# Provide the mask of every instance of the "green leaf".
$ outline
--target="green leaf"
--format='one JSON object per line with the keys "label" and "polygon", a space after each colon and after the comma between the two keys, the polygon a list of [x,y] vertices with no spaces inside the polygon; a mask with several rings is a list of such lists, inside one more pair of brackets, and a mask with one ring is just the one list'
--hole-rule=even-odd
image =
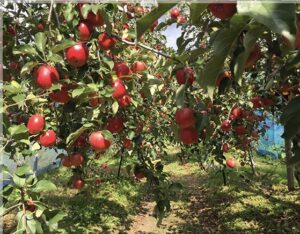
{"label": "green leaf", "polygon": [[35,187],[32,191],[37,193],[50,191],[53,190],[57,189],[57,187],[51,182],[47,180],[41,180],[39,181],[38,181]]}
{"label": "green leaf", "polygon": [[35,234],[36,232],[36,220],[34,219],[27,219],[27,226],[30,232],[30,233]]}
{"label": "green leaf", "polygon": [[112,107],[113,115],[114,115],[118,112],[119,106],[118,102],[116,101],[114,101],[113,105],[112,103]]}
{"label": "green leaf", "polygon": [[107,35],[111,35],[112,31],[112,25],[110,21],[111,17],[108,15],[104,9],[101,8],[99,9],[104,20],[104,22],[106,26],[105,31],[109,34]]}
{"label": "green leaf", "polygon": [[11,128],[10,126],[8,130],[10,134],[11,136],[12,134],[12,136],[24,133],[27,133],[28,130],[26,126],[24,125],[26,124],[21,124],[19,125],[12,125]]}
{"label": "green leaf", "polygon": [[24,165],[20,167],[19,167],[16,169],[14,174],[16,174],[18,176],[22,176],[24,175],[33,173],[33,172],[30,166],[28,165]]}
{"label": "green leaf", "polygon": [[83,18],[86,19],[88,15],[88,14],[92,9],[92,5],[88,4],[84,4],[81,8],[81,13]]}
{"label": "green leaf", "polygon": [[144,33],[147,29],[151,27],[153,23],[157,20],[166,12],[178,3],[160,3],[159,2],[158,7],[154,8],[150,13],[144,16],[140,19],[137,21],[136,26],[137,39],[139,39]]}
{"label": "green leaf", "polygon": [[113,141],[114,139],[113,134],[108,130],[102,130],[101,132],[106,139],[110,141]]}
{"label": "green leaf", "polygon": [[253,23],[248,25],[249,27],[246,34],[245,34],[243,42],[245,50],[237,56],[236,62],[234,68],[234,74],[235,80],[237,80],[239,85],[241,85],[242,81],[241,77],[244,71],[244,67],[247,60],[257,40],[263,33],[265,28],[260,25],[260,24]]}
{"label": "green leaf", "polygon": [[69,135],[66,140],[66,144],[69,146],[73,144],[76,140],[87,128],[86,127],[82,127],[78,129],[74,132],[70,134]]}
{"label": "green leaf", "polygon": [[63,57],[58,54],[53,54],[50,56],[48,56],[48,60],[49,60],[56,63],[60,63],[64,60]]}
{"label": "green leaf", "polygon": [[21,76],[25,76],[23,75],[30,73],[35,66],[39,64],[36,62],[27,62],[22,68],[20,74]]}
{"label": "green leaf", "polygon": [[44,233],[43,232],[42,226],[40,222],[38,220],[34,220],[36,221],[36,232],[40,234]]}
{"label": "green leaf", "polygon": [[186,85],[184,84],[180,86],[177,90],[175,96],[177,107],[183,107],[184,105],[185,97],[185,93]]}
{"label": "green leaf", "polygon": [[26,182],[26,178],[24,177],[20,177],[15,174],[13,176],[13,181],[15,184],[17,186],[21,188],[25,186]]}
{"label": "green leaf", "polygon": [[[24,103],[25,101],[26,95],[24,94],[19,94],[13,97],[12,98],[15,103],[19,103],[23,101]],[[21,104],[20,106],[22,106]]]}
{"label": "green leaf", "polygon": [[72,93],[72,97],[74,98],[79,96],[84,93],[85,89],[84,87],[82,88],[78,88],[73,90]]}
{"label": "green leaf", "polygon": [[75,11],[73,9],[73,4],[69,3],[65,4],[64,4],[63,8],[63,12],[64,18],[65,18],[67,22],[71,22],[74,17],[75,13],[74,13]]}
{"label": "green leaf", "polygon": [[200,23],[202,18],[201,13],[208,8],[207,7],[208,4],[198,3],[192,3],[190,6],[190,16],[192,24],[197,25],[201,24]]}
{"label": "green leaf", "polygon": [[[60,44],[53,46],[51,50],[54,54],[66,49],[77,44],[77,43],[71,40],[68,39],[63,41]],[[85,5],[87,5],[86,3]]]}
{"label": "green leaf", "polygon": [[213,100],[213,96],[216,82],[218,75],[222,69],[224,65],[225,60],[235,44],[237,39],[240,35],[246,25],[248,21],[247,17],[244,17],[239,15],[235,15],[230,19],[230,28],[224,28],[218,31],[215,39],[213,42],[213,53],[211,58],[205,67],[202,71],[200,76],[197,76],[197,80],[199,84],[203,86],[208,92],[209,97]]}
{"label": "green leaf", "polygon": [[57,229],[58,225],[58,222],[62,220],[66,215],[64,212],[61,211],[59,212],[53,217],[49,220],[47,224],[48,224],[48,225],[51,230],[56,229]]}
{"label": "green leaf", "polygon": [[37,49],[41,52],[44,53],[46,45],[47,38],[46,37],[45,33],[41,32],[38,32],[35,36],[35,41]]}
{"label": "green leaf", "polygon": [[21,45],[14,47],[13,52],[14,55],[23,54],[27,54],[36,55],[37,53],[36,49],[31,45]]}
{"label": "green leaf", "polygon": [[274,32],[284,36],[294,44],[295,37],[296,31],[296,24],[295,26],[296,17],[295,4],[275,3],[266,3],[262,1],[257,2],[254,4],[251,2],[241,1],[237,1],[237,9],[238,13],[242,15],[246,15],[254,18],[258,22],[265,25],[269,28]]}

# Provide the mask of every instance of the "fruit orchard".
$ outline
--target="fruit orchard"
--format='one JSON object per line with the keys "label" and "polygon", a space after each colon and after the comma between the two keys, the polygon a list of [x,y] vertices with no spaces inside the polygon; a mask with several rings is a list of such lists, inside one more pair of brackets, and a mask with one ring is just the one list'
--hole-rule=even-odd
{"label": "fruit orchard", "polygon": [[[15,161],[17,168],[12,172],[3,165],[1,173],[12,181],[2,189],[3,205],[1,209],[2,216],[15,211],[17,220],[16,233],[52,233],[67,215],[62,211],[52,209],[43,198],[43,194],[56,190],[56,181],[38,176],[24,159],[38,155],[40,150],[51,149],[55,150],[60,167],[66,168],[72,175],[65,186],[79,192],[92,190],[93,183],[101,184],[101,179],[94,169],[99,167],[99,160],[109,154],[119,159],[118,171],[111,171],[111,177],[133,179],[138,183],[146,183],[156,205],[155,209],[159,226],[166,214],[172,211],[171,202],[182,188],[182,184],[172,181],[164,170],[164,157],[168,146],[180,147],[178,161],[185,163],[195,156],[200,170],[215,170],[221,173],[220,179],[224,186],[228,185],[228,172],[232,173],[238,166],[251,168],[254,177],[259,174],[255,166],[255,150],[259,139],[267,130],[266,118],[271,115],[284,126],[286,172],[287,188],[291,191],[295,189],[294,176],[300,182],[299,162],[300,94],[300,5],[292,3],[235,2],[229,3],[159,3],[150,7],[132,3],[52,3],[3,3],[3,60],[1,66],[3,72],[1,113],[3,122],[1,151]],[[181,28],[182,35],[176,40],[177,50],[166,46],[167,39],[162,32],[173,24]]]}

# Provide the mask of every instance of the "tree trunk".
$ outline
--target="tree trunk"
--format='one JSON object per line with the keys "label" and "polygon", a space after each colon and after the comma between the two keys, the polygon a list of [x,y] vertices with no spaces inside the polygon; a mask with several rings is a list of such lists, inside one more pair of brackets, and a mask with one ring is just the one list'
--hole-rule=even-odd
{"label": "tree trunk", "polygon": [[256,168],[253,156],[252,146],[250,144],[249,151],[249,157],[251,166],[252,172],[254,175],[257,175]]}
{"label": "tree trunk", "polygon": [[291,141],[285,140],[285,146],[286,158],[287,174],[287,178],[288,190],[291,191],[295,189],[294,184],[294,170],[293,165],[288,165],[287,163],[290,159],[292,156],[291,145]]}

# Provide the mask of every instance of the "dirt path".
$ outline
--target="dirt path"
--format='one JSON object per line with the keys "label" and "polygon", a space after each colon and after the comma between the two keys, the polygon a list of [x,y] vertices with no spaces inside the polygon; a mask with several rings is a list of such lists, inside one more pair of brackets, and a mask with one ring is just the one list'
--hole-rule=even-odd
{"label": "dirt path", "polygon": [[164,219],[161,226],[157,228],[156,224],[157,220],[152,214],[155,204],[154,202],[144,201],[141,206],[141,211],[134,218],[130,229],[128,233],[133,234],[137,233],[144,234],[182,233],[219,233],[220,231],[218,224],[217,210],[210,206],[207,201],[209,194],[202,186],[197,175],[189,175],[187,176],[179,177],[173,176],[172,179],[176,181],[180,181],[185,186],[181,196],[178,200],[171,202],[172,210]]}

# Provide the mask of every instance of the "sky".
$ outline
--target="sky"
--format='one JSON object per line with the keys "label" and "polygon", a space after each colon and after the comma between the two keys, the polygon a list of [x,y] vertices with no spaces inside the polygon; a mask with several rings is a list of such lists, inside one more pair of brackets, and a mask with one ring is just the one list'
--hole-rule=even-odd
{"label": "sky", "polygon": [[[177,38],[181,36],[181,27],[178,27],[177,29],[177,25],[178,24],[174,23],[173,24],[167,27],[165,31],[162,32],[162,34],[166,36],[167,40],[167,47],[173,47],[176,51],[177,49],[177,47],[176,42]],[[165,21],[166,16],[164,16],[159,19],[159,23],[163,21]]]}

